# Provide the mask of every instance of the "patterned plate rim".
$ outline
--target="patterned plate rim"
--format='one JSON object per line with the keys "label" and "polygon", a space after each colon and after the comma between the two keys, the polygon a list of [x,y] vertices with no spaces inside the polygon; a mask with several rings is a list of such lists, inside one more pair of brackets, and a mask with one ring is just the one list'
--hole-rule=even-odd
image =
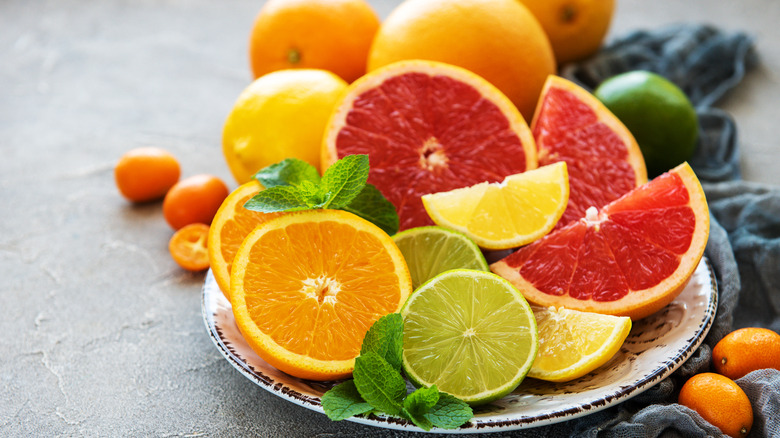
{"label": "patterned plate rim", "polygon": [[[554,411],[542,415],[532,416],[520,416],[505,420],[481,420],[478,416],[456,430],[432,429],[432,433],[486,433],[533,428],[569,420],[597,412],[637,396],[668,376],[681,366],[702,343],[713,323],[718,304],[717,281],[712,267],[707,257],[702,257],[701,264],[705,265],[709,276],[710,286],[707,290],[707,307],[696,329],[672,358],[659,364],[649,374],[627,386],[622,386],[618,391],[604,394],[577,407]],[[213,342],[226,360],[242,374],[256,384],[275,395],[295,404],[324,414],[319,397],[312,397],[301,393],[255,368],[230,346],[230,342],[216,323],[214,310],[209,305],[209,294],[216,293],[221,294],[210,269],[206,276],[202,290],[202,314],[206,328]],[[425,432],[409,421],[395,417],[372,414],[366,417],[350,417],[350,421],[372,426],[406,431]],[[317,382],[304,381],[315,386],[324,386]]]}

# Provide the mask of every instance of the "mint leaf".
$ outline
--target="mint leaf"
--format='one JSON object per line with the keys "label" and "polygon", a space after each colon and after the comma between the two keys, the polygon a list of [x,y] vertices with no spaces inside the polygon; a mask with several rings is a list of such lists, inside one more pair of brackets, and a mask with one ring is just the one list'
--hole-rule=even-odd
{"label": "mint leaf", "polygon": [[315,167],[308,163],[302,160],[294,158],[289,158],[264,168],[257,172],[254,176],[265,188],[288,185],[297,186],[303,182],[308,181],[315,184],[319,184],[321,179],[319,173]]}
{"label": "mint leaf", "polygon": [[403,320],[399,313],[392,313],[382,317],[373,324],[364,337],[361,349],[361,355],[371,352],[375,353],[381,357],[396,370],[400,371],[402,366]]}
{"label": "mint leaf", "polygon": [[406,382],[400,373],[375,352],[369,351],[356,358],[353,373],[355,385],[363,399],[375,408],[391,415],[398,415],[402,407],[402,402],[406,394]]}
{"label": "mint leaf", "polygon": [[256,195],[248,200],[243,206],[250,210],[266,213],[303,210],[311,208],[302,195],[301,191],[297,187],[289,186],[275,186],[261,191]]}
{"label": "mint leaf", "polygon": [[438,401],[424,416],[436,427],[447,429],[454,429],[459,427],[469,421],[473,416],[473,412],[470,406],[461,400],[447,393],[440,392]]}
{"label": "mint leaf", "polygon": [[369,172],[369,160],[367,155],[348,155],[332,164],[326,171],[322,178],[321,182],[323,186],[326,198],[323,208],[340,209],[349,205],[353,200],[365,187]]}
{"label": "mint leaf", "polygon": [[366,184],[360,193],[354,198],[350,204],[341,209],[357,215],[375,224],[389,235],[395,234],[399,229],[399,218],[394,205],[384,197],[382,193],[372,184]]}
{"label": "mint leaf", "polygon": [[436,386],[432,385],[431,387],[425,388],[419,388],[406,397],[402,411],[402,415],[406,416],[410,420],[416,425],[424,430],[429,431],[433,426],[432,421],[425,416],[436,404],[439,400],[440,394]]}
{"label": "mint leaf", "polygon": [[362,399],[355,385],[353,380],[348,380],[335,386],[323,394],[321,401],[324,411],[331,420],[338,421],[373,410],[373,407]]}
{"label": "mint leaf", "polygon": [[324,204],[324,194],[321,185],[313,183],[307,180],[303,180],[297,188],[299,189],[302,198],[310,208],[321,208]]}

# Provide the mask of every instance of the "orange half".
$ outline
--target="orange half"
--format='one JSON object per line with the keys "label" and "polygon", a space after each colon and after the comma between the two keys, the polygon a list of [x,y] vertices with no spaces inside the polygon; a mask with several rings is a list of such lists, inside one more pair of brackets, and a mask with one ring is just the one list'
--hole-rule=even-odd
{"label": "orange half", "polygon": [[231,278],[231,300],[237,325],[252,349],[269,364],[295,377],[316,380],[330,380],[348,377],[354,368],[354,360],[359,355],[363,339],[370,326],[382,316],[399,310],[412,290],[410,274],[400,251],[389,236],[373,224],[348,212],[333,210],[308,210],[284,215],[265,222],[249,234],[240,247],[234,260]]}

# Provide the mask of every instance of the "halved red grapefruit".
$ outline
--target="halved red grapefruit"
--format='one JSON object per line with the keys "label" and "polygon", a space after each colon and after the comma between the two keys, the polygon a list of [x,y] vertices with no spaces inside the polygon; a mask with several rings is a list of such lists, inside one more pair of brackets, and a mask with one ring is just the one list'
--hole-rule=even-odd
{"label": "halved red grapefruit", "polygon": [[371,72],[351,84],[333,114],[326,130],[322,151],[322,170],[340,158],[352,154],[368,154],[371,168],[367,182],[374,184],[398,210],[401,229],[434,224],[426,212],[420,198],[425,194],[443,192],[484,182],[499,182],[509,175],[520,173],[537,167],[536,148],[530,129],[521,114],[508,98],[487,81],[468,70],[439,62],[414,60],[396,62]]}
{"label": "halved red grapefruit", "polygon": [[600,208],[647,181],[647,173],[642,153],[630,131],[593,95],[573,82],[557,76],[549,76],[543,88],[531,126],[538,151],[539,166],[565,160],[569,173],[570,196],[566,210],[556,226],[560,228],[567,224],[584,216],[589,206]]}
{"label": "halved red grapefruit", "polygon": [[686,162],[632,191],[601,209],[590,208],[584,217],[520,249],[492,265],[491,270],[512,282],[530,302],[543,306],[558,306],[576,310],[631,317],[635,321],[663,308],[683,290],[702,257],[709,234],[709,212],[704,193],[696,175]]}

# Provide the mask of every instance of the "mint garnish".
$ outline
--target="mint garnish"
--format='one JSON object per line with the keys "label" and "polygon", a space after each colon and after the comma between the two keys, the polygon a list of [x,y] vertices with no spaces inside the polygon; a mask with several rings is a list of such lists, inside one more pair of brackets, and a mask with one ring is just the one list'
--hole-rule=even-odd
{"label": "mint garnish", "polygon": [[384,316],[375,322],[364,337],[360,356],[356,358],[353,378],[334,387],[325,393],[322,398],[322,406],[329,418],[336,421],[375,410],[405,418],[426,431],[434,427],[454,429],[469,421],[473,415],[472,409],[463,401],[449,394],[439,392],[435,385],[427,388],[420,388],[407,395],[406,382],[401,373],[403,322],[401,314],[393,313]]}
{"label": "mint garnish", "polygon": [[395,234],[399,227],[399,219],[394,206],[372,185],[367,183],[369,168],[369,160],[367,155],[349,155],[339,160],[329,167],[321,178],[316,168],[299,159],[289,158],[260,170],[253,176],[266,188],[244,204],[244,208],[265,213],[306,210],[311,209],[341,209],[357,215],[373,223],[390,235]]}
{"label": "mint garnish", "polygon": [[322,406],[328,406],[326,413],[331,420],[336,421],[342,420],[352,416],[370,412],[374,408],[363,400],[355,386],[354,381],[348,380],[334,387],[323,395],[322,400]]}

